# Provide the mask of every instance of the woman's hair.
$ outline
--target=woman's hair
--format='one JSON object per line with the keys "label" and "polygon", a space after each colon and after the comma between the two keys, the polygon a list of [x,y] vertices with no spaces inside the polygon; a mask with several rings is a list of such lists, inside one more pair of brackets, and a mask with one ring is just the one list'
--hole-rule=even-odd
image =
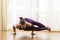
{"label": "woman's hair", "polygon": [[23,19],[23,17],[19,17],[19,19]]}
{"label": "woman's hair", "polygon": [[20,21],[20,24],[23,25],[25,24],[25,21],[23,17],[19,17]]}

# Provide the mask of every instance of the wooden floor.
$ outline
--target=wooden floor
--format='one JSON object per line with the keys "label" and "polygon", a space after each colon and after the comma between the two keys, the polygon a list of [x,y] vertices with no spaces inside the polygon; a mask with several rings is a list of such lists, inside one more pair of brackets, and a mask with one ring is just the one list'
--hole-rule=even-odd
{"label": "wooden floor", "polygon": [[41,31],[37,31],[33,32],[36,34],[32,36],[31,33],[31,31],[18,31],[16,35],[12,35],[13,32],[11,31],[0,31],[0,40],[60,40],[60,32],[51,32]]}

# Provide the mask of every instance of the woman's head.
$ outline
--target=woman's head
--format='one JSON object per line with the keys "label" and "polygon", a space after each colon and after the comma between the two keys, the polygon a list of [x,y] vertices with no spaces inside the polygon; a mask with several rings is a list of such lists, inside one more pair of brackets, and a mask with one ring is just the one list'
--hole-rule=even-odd
{"label": "woman's head", "polygon": [[25,24],[25,19],[24,21],[23,17],[19,17],[20,21],[20,24],[23,25]]}

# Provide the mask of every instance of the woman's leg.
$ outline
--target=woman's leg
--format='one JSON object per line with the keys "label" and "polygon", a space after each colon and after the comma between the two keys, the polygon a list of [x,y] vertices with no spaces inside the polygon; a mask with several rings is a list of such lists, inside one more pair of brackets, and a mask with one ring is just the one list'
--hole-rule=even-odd
{"label": "woman's leg", "polygon": [[25,18],[25,22],[26,21],[34,25],[36,25],[40,27],[44,27],[46,26],[41,23],[33,20],[29,18]]}
{"label": "woman's leg", "polygon": [[49,30],[51,29],[47,27],[41,23],[28,18],[25,18],[25,20],[31,23],[33,24],[31,25],[35,25],[38,26],[38,29],[45,30]]}

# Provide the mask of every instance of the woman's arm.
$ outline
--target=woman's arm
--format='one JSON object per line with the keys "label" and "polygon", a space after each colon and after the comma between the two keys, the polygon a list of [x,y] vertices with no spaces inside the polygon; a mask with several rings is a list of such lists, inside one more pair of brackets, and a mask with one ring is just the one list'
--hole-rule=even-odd
{"label": "woman's arm", "polygon": [[17,29],[21,28],[21,24],[17,24],[13,25],[13,33],[14,31],[13,35],[16,35],[16,29]]}
{"label": "woman's arm", "polygon": [[13,35],[16,35],[16,29],[14,25],[13,26],[13,33],[14,31]]}

